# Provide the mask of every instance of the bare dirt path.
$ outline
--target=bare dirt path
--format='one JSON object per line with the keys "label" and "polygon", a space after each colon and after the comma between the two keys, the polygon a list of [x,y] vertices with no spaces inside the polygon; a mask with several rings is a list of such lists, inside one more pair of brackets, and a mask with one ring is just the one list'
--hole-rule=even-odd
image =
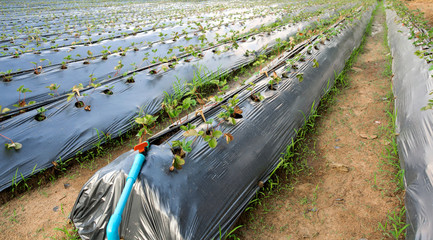
{"label": "bare dirt path", "polygon": [[75,239],[75,235],[68,220],[69,214],[74,204],[78,194],[85,182],[98,170],[131,148],[126,142],[124,145],[110,149],[110,153],[98,158],[88,160],[83,165],[76,165],[65,174],[58,176],[47,184],[43,184],[37,188],[32,189],[21,195],[0,206],[0,239],[22,240],[23,239]]}
{"label": "bare dirt path", "polygon": [[321,115],[314,133],[310,134],[309,147],[305,152],[310,169],[307,173],[288,182],[281,182],[278,190],[264,198],[256,209],[248,212],[241,219],[242,228],[234,234],[241,239],[379,239],[383,237],[378,224],[386,220],[388,212],[394,211],[401,203],[403,196],[402,191],[396,191],[395,176],[395,169],[385,162],[398,160],[390,158],[387,150],[392,133],[392,125],[386,111],[392,111],[392,96],[390,83],[391,73],[386,71],[389,55],[389,51],[384,42],[385,26],[385,18],[383,9],[379,9],[374,19],[371,33],[367,38],[363,50],[358,57],[347,77],[349,85],[336,95],[333,103]]}

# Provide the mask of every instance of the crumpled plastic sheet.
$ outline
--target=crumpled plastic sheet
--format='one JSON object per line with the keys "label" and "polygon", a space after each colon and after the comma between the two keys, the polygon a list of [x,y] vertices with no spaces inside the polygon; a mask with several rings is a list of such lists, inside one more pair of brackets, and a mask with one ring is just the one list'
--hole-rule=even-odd
{"label": "crumpled plastic sheet", "polygon": [[433,96],[429,94],[433,89],[432,71],[428,71],[430,65],[415,55],[415,51],[422,49],[413,45],[413,40],[407,39],[411,36],[409,29],[398,22],[399,18],[395,12],[391,10],[386,10],[386,14],[388,29],[388,38],[393,58],[392,70],[394,75],[393,78],[393,91],[395,96],[396,125],[397,140],[400,163],[404,172],[406,219],[407,224],[410,224],[407,229],[406,239],[433,239],[433,110],[422,111],[421,108],[427,105],[428,102]]}
{"label": "crumpled plastic sheet", "polygon": [[[176,133],[163,143],[151,145],[146,154],[146,160],[131,193],[124,211],[120,228],[120,236],[126,239],[218,239],[229,230],[259,188],[259,181],[266,182],[270,174],[278,165],[281,154],[296,135],[296,130],[303,126],[305,117],[309,116],[312,105],[317,106],[321,98],[334,84],[335,72],[339,73],[355,48],[359,46],[372,12],[372,8],[361,13],[360,19],[348,24],[341,33],[327,41],[310,55],[306,54],[306,61],[299,64],[299,71],[304,73],[304,80],[300,83],[296,77],[296,72],[286,65],[280,67],[275,71],[280,77],[283,72],[289,73],[288,78],[283,78],[277,90],[270,90],[267,85],[269,78],[264,78],[257,82],[254,91],[259,92],[266,98],[260,102],[255,102],[250,99],[251,92],[245,90],[240,92],[238,105],[243,111],[242,116],[234,126],[225,122],[218,125],[217,114],[223,110],[217,106],[205,112],[206,119],[215,119],[213,126],[224,133],[229,132],[235,139],[227,145],[223,137],[219,139],[217,147],[212,149],[200,138],[193,144],[193,150],[184,157],[186,162],[182,170],[168,171],[174,156],[169,145],[170,141],[183,139],[182,131]],[[83,187],[71,212],[70,218],[83,239],[104,239],[106,226],[119,198],[128,173],[137,152],[130,151],[123,154],[110,164],[96,172]],[[196,130],[206,130],[207,126],[201,118],[195,118],[191,123],[197,126]],[[318,61],[319,67],[314,69],[311,63],[314,58]]]}

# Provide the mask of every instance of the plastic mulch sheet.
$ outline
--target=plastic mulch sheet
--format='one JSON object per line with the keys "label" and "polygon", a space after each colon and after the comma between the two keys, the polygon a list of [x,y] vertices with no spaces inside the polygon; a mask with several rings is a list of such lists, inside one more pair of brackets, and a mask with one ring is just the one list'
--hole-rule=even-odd
{"label": "plastic mulch sheet", "polygon": [[[206,80],[212,75],[232,72],[256,60],[258,55],[267,53],[278,43],[277,39],[285,40],[308,27],[314,27],[318,18],[329,19],[332,14],[337,14],[332,10],[310,20],[284,26],[268,34],[258,34],[238,43],[239,48],[217,54],[210,49],[203,51],[203,58],[195,58],[190,62],[181,61],[175,68],[153,75],[147,70],[139,72],[134,77],[135,83],[126,83],[126,77],[121,77],[110,81],[95,89],[87,89],[80,91],[81,95],[88,94],[88,96],[81,96],[77,98],[91,107],[91,111],[86,111],[75,106],[75,100],[68,102],[64,98],[44,106],[47,110],[45,114],[47,118],[41,122],[34,120],[37,113],[36,109],[27,111],[19,115],[1,122],[0,133],[11,138],[15,141],[23,144],[23,148],[17,151],[0,147],[0,191],[19,181],[21,176],[25,178],[46,168],[54,166],[52,162],[65,160],[74,156],[78,152],[83,152],[94,147],[94,144],[105,142],[104,133],[116,137],[133,128],[134,120],[142,111],[148,114],[154,114],[160,111],[165,92],[172,93],[174,84],[179,81],[190,82],[196,73]],[[90,70],[80,70],[85,73],[66,75],[73,82],[69,87],[83,80],[83,76],[91,74]],[[107,95],[103,93],[107,86],[112,90],[113,95]],[[52,74],[62,77],[61,70],[53,70]],[[104,69],[96,68],[93,73],[100,73]],[[254,53],[246,55],[245,50],[247,50]],[[45,77],[49,78],[51,73],[47,73]],[[160,45],[164,48],[169,43]],[[78,69],[85,65],[81,63]],[[99,64],[105,60],[99,60]]]}
{"label": "plastic mulch sheet", "polygon": [[[235,139],[228,144],[221,137],[216,148],[211,148],[200,138],[194,143],[192,151],[186,155],[183,169],[170,172],[173,156],[169,142],[184,139],[181,130],[162,143],[151,145],[146,154],[146,160],[132,191],[124,211],[120,228],[120,235],[126,239],[218,239],[220,235],[227,232],[245,208],[258,189],[260,181],[265,182],[271,173],[278,165],[281,154],[296,135],[296,130],[302,127],[311,110],[319,103],[321,98],[334,84],[335,73],[341,72],[354,49],[359,46],[372,12],[371,8],[361,14],[359,19],[349,23],[343,27],[341,32],[323,44],[318,44],[319,50],[314,49],[310,55],[306,53],[307,49],[301,50],[306,57],[305,62],[299,62],[299,69],[295,71],[286,65],[278,67],[275,71],[278,76],[287,73],[275,91],[268,88],[269,78],[259,79],[254,88],[254,92],[260,92],[265,99],[257,103],[250,98],[251,92],[247,90],[238,91],[239,107],[244,111],[235,125],[224,122],[220,124],[217,115],[223,110],[217,106],[206,111],[206,119],[214,119],[214,124],[209,128],[231,134]],[[84,185],[72,210],[70,217],[83,239],[103,239],[105,235],[105,228],[118,200],[135,156],[137,152],[130,151],[124,154],[108,165],[100,170]],[[191,122],[200,131],[208,128],[201,118],[195,118]],[[314,59],[319,63],[319,67],[314,68],[312,63]],[[303,82],[295,76],[303,72]]]}
{"label": "plastic mulch sheet", "polygon": [[399,155],[401,166],[404,171],[406,219],[408,225],[406,239],[433,239],[433,110],[422,111],[421,108],[427,105],[428,101],[433,96],[428,94],[433,90],[433,80],[431,76],[432,72],[428,72],[429,66],[425,60],[421,59],[415,55],[415,51],[422,49],[413,45],[413,40],[409,39],[410,33],[409,29],[398,22],[399,19],[394,11],[387,9],[386,14],[387,19],[389,44],[393,58],[393,62],[392,69],[394,74],[393,81],[393,89],[395,97],[396,124],[397,139]]}

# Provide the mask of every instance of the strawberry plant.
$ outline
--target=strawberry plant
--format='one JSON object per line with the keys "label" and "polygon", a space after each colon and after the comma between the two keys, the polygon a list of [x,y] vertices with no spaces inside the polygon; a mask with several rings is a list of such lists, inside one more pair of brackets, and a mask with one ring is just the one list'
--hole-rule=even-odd
{"label": "strawberry plant", "polygon": [[[15,107],[22,107],[34,104],[35,103],[37,103],[34,101],[29,101],[29,103],[26,103],[25,97],[25,93],[29,92],[33,92],[30,89],[26,88],[24,88],[24,85],[21,85],[17,90],[18,93],[19,91],[19,98],[18,103],[13,105]],[[20,98],[23,97],[23,99]]]}
{"label": "strawberry plant", "polygon": [[[72,92],[67,94],[67,99],[68,103],[72,98],[76,98],[74,99],[76,100],[75,105],[78,108],[86,107],[85,106],[84,102],[79,100],[78,97],[81,96],[87,96],[87,94],[84,94],[80,95],[80,90],[82,90],[84,88],[82,83],[78,84],[80,85],[75,85],[72,89],[71,88]],[[85,110],[90,111],[90,106]]]}
{"label": "strawberry plant", "polygon": [[250,95],[250,98],[255,102],[259,102],[263,100],[264,100],[264,96],[263,96],[259,93],[254,93]]}
{"label": "strawberry plant", "polygon": [[313,68],[318,68],[319,66],[319,64],[316,59],[313,59]]}
{"label": "strawberry plant", "polygon": [[0,72],[1,75],[3,75],[3,81],[6,82],[10,82],[12,79],[12,75],[11,75],[13,70],[11,69],[10,69],[5,72]]}
{"label": "strawberry plant", "polygon": [[5,146],[8,149],[13,149],[17,150],[21,149],[23,145],[20,143],[19,142],[15,142],[11,139],[1,134],[0,135],[0,136],[10,141],[10,143],[6,143]]}
{"label": "strawberry plant", "polygon": [[38,114],[35,117],[36,120],[38,121],[42,121],[46,119],[45,113],[46,111],[47,110],[43,107],[37,109]]}
{"label": "strawberry plant", "polygon": [[277,72],[273,72],[273,75],[272,73],[271,78],[268,83],[269,85],[269,89],[274,90],[276,90],[276,86],[274,85],[278,85],[280,83],[281,79],[276,73]]}
{"label": "strawberry plant", "polygon": [[[142,140],[145,135],[150,135],[152,134],[151,129],[153,129],[155,127],[155,121],[157,120],[158,116],[155,117],[151,115],[147,114],[146,116],[140,117],[135,118],[135,122],[140,125],[141,125],[141,128],[137,134],[137,135],[139,138],[139,143],[142,143]],[[153,124],[154,126],[151,128],[148,127],[151,125]]]}
{"label": "strawberry plant", "polygon": [[238,96],[237,94],[232,97],[232,98],[228,100],[228,105],[224,105],[220,106],[226,111],[224,111],[218,114],[218,118],[222,119],[234,125],[236,124],[236,122],[235,118],[238,118],[243,115],[241,115],[243,111],[237,105],[238,101],[239,102]]}
{"label": "strawberry plant", "polygon": [[193,141],[192,140],[188,141],[184,140],[176,140],[171,143],[172,152],[174,153],[174,157],[172,163],[172,165],[169,170],[173,172],[175,168],[178,169],[182,169],[182,167],[185,163],[184,157],[186,156],[186,153],[191,151],[192,149],[191,144],[192,146]]}
{"label": "strawberry plant", "polygon": [[48,89],[53,92],[47,94],[51,96],[54,97],[55,95],[59,96],[59,93],[57,91],[60,86],[61,85],[55,84],[54,83],[44,88],[48,88]]}
{"label": "strawberry plant", "polygon": [[[30,62],[33,64],[34,64],[33,70],[34,68],[34,74],[38,74],[37,75],[41,73],[42,71],[42,65],[38,65],[38,63],[34,62]],[[42,62],[46,60],[47,59],[40,59],[40,62]]]}

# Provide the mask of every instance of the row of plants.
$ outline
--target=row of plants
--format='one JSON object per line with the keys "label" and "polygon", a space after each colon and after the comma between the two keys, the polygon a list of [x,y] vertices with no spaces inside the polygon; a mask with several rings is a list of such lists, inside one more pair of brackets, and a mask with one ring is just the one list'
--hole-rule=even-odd
{"label": "row of plants", "polygon": [[[172,60],[168,60],[165,58],[159,58],[159,64],[165,63],[159,68],[154,68],[149,71],[150,74],[155,74],[162,70],[166,71],[171,68],[174,68],[177,63],[178,65],[180,58],[173,58],[172,56]],[[149,67],[137,68],[133,71],[124,72],[123,74],[120,74],[120,71],[124,66],[120,60],[117,66],[115,67],[116,73],[114,76],[118,75],[120,77],[124,77],[128,76],[127,82],[132,82],[135,74],[143,70],[147,69]],[[194,56],[199,58],[203,57],[200,51],[195,49],[198,49],[191,46],[187,48],[187,55]],[[50,91],[48,94],[51,96],[59,96],[58,90],[59,86],[58,84],[52,84],[49,86],[55,86],[55,88],[51,87],[47,87]],[[268,27],[263,27],[260,29],[267,32],[276,31],[280,28],[283,23],[279,25],[274,24]],[[239,46],[237,42],[233,42],[232,38],[230,38],[225,41],[232,45],[223,51],[228,51],[232,48],[236,48]],[[241,37],[239,37],[235,40],[241,39],[241,42],[245,35],[241,35]],[[92,84],[96,80],[94,76],[90,77],[93,79]],[[256,32],[260,32],[260,30],[254,30],[253,32],[257,34]],[[320,13],[320,11],[316,11],[315,14]],[[87,85],[82,84],[81,83],[82,87]],[[185,61],[189,61],[189,59],[185,59]],[[80,84],[75,85],[80,87]],[[153,64],[157,62],[153,61]],[[8,74],[6,77],[10,77]],[[53,93],[54,90],[57,93]],[[95,83],[100,82],[99,80]],[[249,52],[247,50],[246,54]],[[90,83],[88,85],[90,88]],[[307,16],[310,17],[311,15]],[[171,63],[167,62],[170,61]]]}
{"label": "row of plants", "polygon": [[[427,64],[430,64],[429,71],[433,71],[433,52],[431,49],[433,46],[433,28],[428,25],[428,21],[424,18],[424,13],[418,9],[410,10],[405,3],[399,0],[390,1],[392,9],[395,11],[400,18],[400,22],[409,29],[410,33],[409,39],[413,39],[412,43],[420,48],[413,53],[420,58],[425,60]],[[421,110],[429,110],[433,109],[433,98],[426,103],[426,106],[422,107]],[[433,89],[429,90],[431,96],[433,93]],[[429,78],[433,78],[433,74],[431,74]]]}
{"label": "row of plants", "polygon": [[[188,41],[194,38],[198,37],[202,44],[208,43],[209,34],[204,34],[211,30],[215,30],[223,25],[229,27],[214,33],[217,37],[221,35],[226,36],[228,31],[240,29],[243,24],[243,29],[254,27],[244,23],[253,22],[261,15],[254,15],[232,21],[225,19],[222,21],[197,20],[182,24],[175,28],[171,27],[157,32],[138,35],[132,38],[128,38],[123,41],[116,41],[111,44],[103,39],[83,43],[75,42],[67,48],[62,48],[57,44],[45,50],[50,50],[42,57],[51,59],[40,65],[47,67],[57,66],[62,62],[62,66],[70,62],[80,61],[100,58],[105,59],[111,54],[117,53],[124,54],[128,51],[138,51],[143,48],[149,51],[149,48],[157,52],[155,44],[162,43],[162,44],[173,41],[178,41],[181,37]],[[13,67],[19,65],[19,70],[8,69],[7,71],[12,71],[8,74],[18,74],[30,71],[28,62],[37,62],[43,58],[39,56],[42,52],[38,50],[36,55],[30,54],[26,54],[23,60],[19,59],[23,52],[21,49],[15,49],[14,55],[15,59],[12,61],[9,59],[4,59],[5,63],[3,69],[7,69],[7,66]],[[239,21],[240,25],[232,26]],[[276,17],[271,17],[268,21],[272,20]],[[5,75],[6,71],[4,71],[3,76]],[[153,32],[153,28],[149,30]]]}
{"label": "row of plants", "polygon": [[[4,51],[3,54],[8,54],[7,49],[14,50],[8,53],[14,55],[15,51],[30,52],[48,50],[52,46],[42,47],[41,44],[47,45],[48,44],[58,42],[57,47],[61,47],[70,46],[65,43],[69,39],[61,39],[61,35],[65,38],[71,38],[68,43],[74,42],[76,44],[93,42],[89,39],[94,38],[99,41],[134,35],[144,31],[143,29],[154,29],[178,25],[194,14],[200,13],[200,9],[195,9],[191,12],[188,8],[187,12],[177,11],[174,13],[169,13],[166,11],[161,11],[153,14],[143,21],[143,15],[139,14],[141,17],[132,21],[124,23],[117,16],[113,19],[102,19],[97,22],[79,18],[82,23],[72,23],[68,20],[61,21],[63,32],[55,32],[41,36],[39,27],[32,32],[25,33],[23,37],[14,36],[9,38],[2,47]],[[236,19],[236,16],[241,13],[230,13],[228,14],[216,12],[215,16],[205,17],[197,16],[198,21],[232,18]],[[3,26],[4,33],[2,37],[6,39],[6,26]],[[179,20],[172,19],[170,18],[174,16],[179,19],[179,16],[185,16]],[[264,14],[270,14],[269,9],[264,9]],[[22,32],[22,30],[10,29],[14,31]],[[118,32],[121,34],[113,35],[114,32]],[[52,29],[52,23],[47,26]],[[25,41],[16,41],[25,38]],[[100,37],[103,33],[106,37]],[[78,19],[76,15],[74,19]],[[242,15],[247,14],[242,12]],[[120,21],[120,25],[116,26],[117,25]],[[77,27],[81,25],[85,26]]]}
{"label": "row of plants", "polygon": [[[233,96],[225,105],[225,110],[219,115],[220,119],[211,120],[207,118],[205,122],[209,129],[201,130],[197,129],[195,126],[186,124],[182,129],[192,140],[187,139],[172,143],[174,151],[177,155],[174,159],[170,169],[181,168],[185,161],[184,153],[194,146],[194,142],[203,140],[207,142],[210,147],[215,147],[218,143],[217,139],[223,137],[228,143],[234,139],[230,132],[220,132],[214,127],[221,124],[227,124],[236,125],[236,114],[242,114],[242,109],[235,108],[240,98]],[[205,96],[201,90],[206,89],[205,84],[199,84],[206,80],[200,79],[201,74],[197,74],[197,77],[193,85],[189,85],[187,90],[182,86],[177,88],[177,98],[172,95],[168,95],[162,104],[163,113],[160,117],[165,116],[172,119],[173,123],[180,123],[185,120],[180,119],[179,111],[185,111],[190,110],[194,107],[204,108],[222,101],[223,95],[228,89],[227,81],[231,78],[215,79],[206,83],[218,88],[216,96]],[[334,17],[326,22],[315,31],[306,30],[299,33],[287,43],[282,41],[274,52],[277,54],[286,49],[291,49],[296,42],[309,38],[331,23],[336,21],[338,17]],[[145,116],[138,117],[136,122],[140,125],[147,128],[139,132],[140,139],[147,133],[151,132],[154,127],[153,123],[157,120],[156,116]],[[255,73],[262,76],[270,75],[269,82],[277,83],[286,77],[282,74],[276,77],[270,70],[263,69],[257,72]],[[262,101],[263,97],[260,93],[253,91],[254,83],[244,83],[249,88],[252,96],[257,96],[258,101]],[[264,64],[265,56],[261,56],[251,65],[259,66]],[[314,54],[315,48],[311,48],[309,53],[302,55],[298,55],[294,57],[297,61],[304,59],[302,56],[309,54]],[[312,59],[309,63],[314,67],[319,65]],[[287,63],[296,64],[293,59],[286,59]],[[168,99],[175,98],[177,105]],[[9,144],[15,143],[12,139]],[[316,42],[319,46],[323,43]],[[11,148],[15,148],[13,144]],[[92,77],[90,76],[90,82]]]}
{"label": "row of plants", "polygon": [[[208,233],[207,237],[211,238],[213,233],[218,231],[217,226],[221,223],[222,232],[226,231],[228,227],[225,221],[229,218],[235,218],[234,214],[238,214],[243,202],[256,187],[254,183],[257,179],[262,179],[263,169],[266,173],[266,168],[274,163],[268,159],[275,157],[277,161],[279,154],[274,154],[276,149],[281,149],[283,145],[273,146],[266,141],[261,142],[251,138],[249,139],[245,136],[260,136],[261,131],[271,130],[275,134],[279,136],[283,135],[288,132],[289,125],[284,121],[276,121],[276,129],[282,127],[284,134],[279,131],[275,131],[267,122],[254,120],[252,116],[261,114],[261,116],[266,115],[266,111],[260,111],[256,114],[250,114],[259,109],[279,105],[285,105],[281,111],[285,113],[292,103],[282,104],[278,101],[265,101],[258,103],[250,102],[249,97],[251,93],[248,87],[253,91],[259,90],[267,93],[274,92],[275,96],[278,96],[278,92],[267,88],[268,81],[280,79],[285,83],[281,86],[286,86],[290,83],[297,85],[302,85],[296,77],[298,71],[304,69],[306,64],[310,68],[319,68],[322,73],[326,71],[323,66],[317,66],[318,61],[313,61],[317,55],[313,47],[311,50],[311,55],[306,56],[306,45],[305,43],[301,49],[296,48],[296,54],[303,48],[305,51],[301,55],[293,54],[283,54],[282,58],[278,58],[275,68],[271,67],[258,72],[257,83],[253,80],[245,82],[247,85],[224,96],[221,101],[212,102],[209,104],[219,104],[209,112],[202,113],[198,112],[198,116],[194,119],[186,120],[194,115],[193,113],[185,119],[172,118],[171,121],[181,123],[180,131],[177,131],[176,125],[168,129],[176,128],[174,132],[170,132],[168,139],[164,137],[162,139],[164,145],[151,148],[148,156],[152,156],[161,155],[158,162],[151,166],[147,165],[141,172],[142,176],[141,180],[145,183],[147,177],[159,176],[158,181],[151,182],[142,188],[150,187],[153,191],[158,189],[166,179],[168,170],[175,172],[168,177],[172,180],[175,179],[173,190],[178,186],[185,186],[185,196],[181,190],[174,198],[174,202],[182,202],[178,205],[185,207],[187,213],[186,218],[188,218],[188,208],[195,209],[201,209],[200,205],[204,201],[195,201],[197,204],[190,205],[187,200],[189,196],[195,197],[198,194],[197,199],[201,200],[199,196],[206,196],[206,189],[217,192],[221,190],[226,191],[227,187],[220,187],[224,180],[231,176],[240,176],[233,169],[234,165],[240,166],[245,169],[249,173],[241,176],[239,180],[241,187],[237,183],[237,188],[233,186],[230,187],[230,192],[235,192],[235,197],[229,199],[225,198],[216,198],[213,211],[220,215],[222,210],[223,215],[228,217],[220,218],[214,217],[212,210],[201,213],[193,212],[194,216],[193,219],[201,223],[202,228],[197,232],[196,229],[190,230],[189,226],[179,225],[181,230],[197,238],[207,238],[202,236]],[[177,110],[181,111],[185,108],[189,108],[194,104],[199,105],[198,109],[206,109],[204,98],[212,98],[210,97],[196,96],[196,91],[190,92],[195,88],[191,86],[186,89],[189,95],[179,98]],[[94,185],[88,188],[84,187],[77,202],[86,202],[86,200],[82,201],[81,196],[86,196],[87,190],[100,187],[99,181],[103,178],[110,176],[111,181],[106,185],[103,182],[105,189],[113,187],[112,183],[117,181],[117,175],[109,175],[113,172],[119,173],[115,166],[111,165],[106,167],[96,179],[90,180]],[[137,124],[143,126],[142,134],[152,129],[156,120],[152,115],[146,115],[136,119]],[[239,152],[231,146],[223,143],[224,140],[230,144],[239,144],[234,137],[235,133],[246,141],[254,145],[254,149],[246,147]],[[287,72],[290,64],[286,62],[298,55],[300,61],[304,55],[305,62],[299,64],[299,70],[290,70],[290,74],[288,78],[283,77],[282,73]],[[158,204],[167,206],[169,201],[173,201],[172,194],[161,191],[160,200],[155,204],[155,208],[159,208]],[[219,80],[212,83],[220,92],[225,85],[224,81]],[[167,208],[166,213],[173,213],[175,219],[179,216],[175,214],[178,204],[175,208]],[[184,162],[192,160],[193,156],[195,161],[199,166],[194,167]],[[86,221],[77,222],[78,232],[88,222]],[[166,160],[171,160],[171,165],[167,167],[167,171],[159,166],[169,162]],[[77,204],[71,214],[72,222],[77,218],[73,218],[81,209],[75,212]],[[140,196],[134,196],[138,191],[132,191],[132,198],[140,202]],[[174,107],[166,107],[166,111],[167,115],[173,112]],[[217,150],[206,150],[207,147],[213,148],[221,145],[219,144],[225,144]],[[235,160],[237,156],[246,162],[245,164]],[[265,151],[267,153],[272,153],[272,156],[259,155]],[[170,105],[171,99],[167,98],[164,105]],[[173,157],[167,154],[169,147],[173,153]],[[178,170],[184,168],[189,168],[185,173]],[[82,207],[87,210],[89,205],[95,205],[90,203]],[[321,55],[321,63],[327,57]],[[300,38],[308,34],[303,33],[298,35]],[[215,221],[207,221],[207,219],[218,219]],[[331,47],[334,52],[339,48]],[[239,120],[244,117],[238,115],[244,115],[246,120]],[[135,212],[131,214],[139,215],[142,213]],[[240,125],[246,128],[244,129],[236,127]],[[318,40],[323,39],[317,37],[312,40]],[[207,216],[206,220],[202,220],[203,216]],[[292,48],[287,43],[287,49]],[[281,60],[284,64],[278,65]],[[267,108],[267,110],[275,111],[273,109]],[[255,158],[257,164],[253,164]],[[208,186],[206,180],[210,180]],[[245,133],[252,133],[250,131],[254,132],[250,135]],[[183,204],[184,199],[186,201],[184,206]],[[203,228],[210,229],[203,231]],[[310,77],[309,81],[314,81]],[[296,115],[299,117],[299,111]],[[244,152],[246,149],[249,153]],[[287,128],[283,127],[285,124]],[[286,117],[279,112],[284,117]]]}
{"label": "row of plants", "polygon": [[[185,158],[188,153],[192,151],[195,142],[200,139],[208,143],[209,148],[216,148],[219,137],[223,137],[228,144],[235,139],[230,132],[221,132],[218,127],[222,124],[235,126],[238,118],[242,118],[243,110],[237,105],[240,100],[237,93],[234,95],[226,92],[229,88],[225,79],[206,82],[188,83],[184,86],[175,85],[174,88],[178,89],[175,93],[171,95],[167,93],[162,106],[165,115],[168,116],[172,124],[169,129],[175,126],[180,126],[179,129],[182,133],[183,139],[172,140],[170,143],[174,157],[169,170],[181,169],[185,162]],[[322,25],[317,31],[322,33],[310,40],[311,44],[307,44],[303,47],[303,51],[287,59],[282,55],[279,54],[280,51],[287,51],[294,48],[294,44],[305,38],[303,34],[299,34],[288,42],[283,42],[277,48],[280,61],[274,62],[275,66],[280,66],[283,62],[286,66],[283,72],[278,74],[270,68],[266,69],[261,69],[251,81],[243,84],[242,90],[250,93],[246,95],[254,102],[260,102],[264,100],[264,96],[261,94],[263,87],[256,85],[265,78],[267,82],[267,87],[268,91],[275,91],[283,81],[295,77],[299,82],[303,82],[303,74],[299,68],[299,65],[303,65],[302,70],[307,66],[302,62],[310,62],[312,68],[319,68],[319,63],[314,57],[314,51],[318,51],[322,45],[343,31],[346,25],[339,23],[330,27],[328,26],[338,19],[332,19]],[[144,135],[148,137],[152,136],[152,129],[158,116],[146,115],[135,118],[135,122],[141,126],[138,136],[141,144]],[[198,125],[194,125],[189,122],[189,115],[183,118],[180,118],[182,112],[190,112],[193,107],[196,107],[195,116],[199,115],[206,126],[206,128],[197,129]],[[219,105],[222,109],[218,114],[216,119],[206,119],[204,115],[204,109],[223,103],[227,103]],[[215,95],[205,98],[198,89],[202,89],[209,84],[213,85],[218,89]],[[346,16],[348,22],[360,16],[359,14],[354,14],[350,16]],[[254,64],[261,64],[266,57],[262,56]],[[310,31],[307,35],[310,38],[313,33]],[[327,90],[331,87],[327,85]],[[232,98],[228,98],[231,94]]]}
{"label": "row of plants", "polygon": [[[214,146],[218,142],[217,139],[223,136],[228,141],[234,140],[233,139],[230,132],[218,132],[210,126],[221,124],[236,124],[236,114],[242,115],[242,109],[237,109],[236,106],[237,98],[232,98],[230,102],[226,105],[226,111],[220,114],[221,119],[217,120],[206,119],[209,129],[203,130],[199,130],[190,125],[188,130],[196,130],[194,131],[190,131],[191,137],[195,137],[196,141],[201,140],[207,141],[207,142],[210,147]],[[193,108],[194,105],[204,107],[204,105],[215,104],[220,101],[221,96],[205,97],[192,97],[199,93],[199,89],[198,86],[194,92],[193,88],[188,90],[194,95],[190,95],[189,99],[182,99],[178,101],[182,107],[182,111]],[[168,107],[161,106],[169,117],[168,113],[173,118],[173,122],[180,121],[178,115],[180,105],[176,106],[174,103],[170,105],[167,98],[164,105]],[[292,43],[280,43],[279,47],[283,48],[287,47],[289,49],[296,40],[301,39],[307,39],[316,32],[306,30],[299,33],[292,39],[290,39]],[[227,90],[225,80],[212,81],[212,83],[215,87],[221,89],[217,92],[223,92]],[[179,157],[175,160],[170,168],[182,167],[182,150],[178,154]],[[186,146],[188,146],[190,140],[177,143],[179,148]],[[259,65],[263,63],[262,56],[254,63]],[[147,124],[153,120],[152,119],[144,120],[141,122]],[[260,94],[251,92],[251,94],[256,94],[260,100]],[[266,73],[257,73],[265,77]],[[150,130],[154,126],[150,125],[147,130]],[[339,16],[335,16],[332,20],[336,20]],[[248,88],[254,86],[248,83]],[[78,99],[83,97],[81,93],[81,97],[77,95]],[[303,56],[299,56],[299,60],[301,60]],[[271,80],[280,81],[276,78]],[[75,98],[75,93],[71,99]],[[81,92],[79,89],[75,89],[79,92]],[[313,60],[310,64],[314,64]],[[281,74],[279,78],[283,78]],[[10,137],[14,138],[14,136],[6,136]],[[25,147],[28,148],[27,143]],[[45,116],[49,118],[51,116]],[[271,76],[273,75],[269,72]]]}

